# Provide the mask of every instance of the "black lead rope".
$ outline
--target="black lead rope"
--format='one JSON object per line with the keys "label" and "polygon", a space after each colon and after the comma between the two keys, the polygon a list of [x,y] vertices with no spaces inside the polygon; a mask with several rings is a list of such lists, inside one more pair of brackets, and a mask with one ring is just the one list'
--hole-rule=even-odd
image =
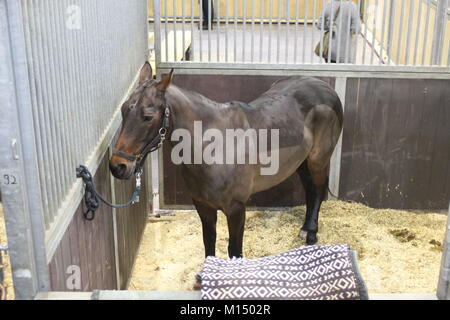
{"label": "black lead rope", "polygon": [[84,199],[87,210],[84,214],[85,220],[92,221],[95,217],[95,212],[99,207],[100,201],[109,206],[113,208],[123,208],[128,206],[134,203],[139,202],[139,194],[141,190],[141,177],[142,171],[135,172],[136,180],[136,186],[131,198],[128,202],[121,204],[113,204],[108,201],[101,196],[96,190],[91,173],[89,171],[85,166],[81,165],[76,170],[77,178],[81,178],[85,185],[85,192]]}

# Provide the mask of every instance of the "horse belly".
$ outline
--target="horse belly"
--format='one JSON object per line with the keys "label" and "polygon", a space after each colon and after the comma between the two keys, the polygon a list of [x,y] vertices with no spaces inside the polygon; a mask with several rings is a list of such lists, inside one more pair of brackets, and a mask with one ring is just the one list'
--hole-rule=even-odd
{"label": "horse belly", "polygon": [[306,158],[312,146],[312,142],[307,144],[297,145],[288,147],[280,148],[279,153],[279,167],[275,174],[265,175],[261,173],[261,167],[260,165],[255,175],[253,187],[252,194],[269,189],[279,184],[288,178],[295,173],[298,168],[303,162]]}

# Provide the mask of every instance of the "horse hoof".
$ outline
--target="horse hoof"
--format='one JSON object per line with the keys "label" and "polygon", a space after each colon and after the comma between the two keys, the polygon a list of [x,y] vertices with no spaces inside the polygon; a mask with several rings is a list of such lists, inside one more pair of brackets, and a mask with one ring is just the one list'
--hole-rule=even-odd
{"label": "horse hoof", "polygon": [[195,291],[197,291],[201,290],[201,282],[196,282],[193,287],[194,292]]}
{"label": "horse hoof", "polygon": [[201,277],[200,272],[196,274],[195,278],[195,282],[193,288],[193,290],[197,291],[201,290],[201,285],[202,285],[201,281]]}
{"label": "horse hoof", "polygon": [[316,234],[312,233],[308,233],[306,237],[306,244],[309,245],[314,245],[318,243],[318,238]]}
{"label": "horse hoof", "polygon": [[307,236],[307,231],[301,230],[298,236],[300,239],[305,240],[306,240]]}

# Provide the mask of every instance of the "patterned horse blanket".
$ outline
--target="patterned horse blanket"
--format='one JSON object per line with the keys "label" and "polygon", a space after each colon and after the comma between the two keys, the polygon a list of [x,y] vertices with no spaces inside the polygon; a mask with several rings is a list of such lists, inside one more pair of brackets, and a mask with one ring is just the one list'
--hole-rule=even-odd
{"label": "patterned horse blanket", "polygon": [[201,296],[202,300],[368,300],[367,289],[358,269],[355,251],[351,251],[348,245],[317,245],[297,248],[280,254],[254,259],[223,259],[215,257],[208,257],[200,274],[202,287]]}

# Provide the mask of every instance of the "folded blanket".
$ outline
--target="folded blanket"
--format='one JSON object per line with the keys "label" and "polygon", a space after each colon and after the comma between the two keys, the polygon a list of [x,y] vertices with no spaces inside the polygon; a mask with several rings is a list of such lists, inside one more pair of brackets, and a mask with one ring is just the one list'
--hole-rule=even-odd
{"label": "folded blanket", "polygon": [[350,249],[348,245],[321,245],[319,246],[305,246],[279,254],[255,259],[223,259],[215,257],[208,257],[200,274],[202,287],[201,298],[205,300],[304,300],[308,299],[339,300],[363,300],[368,299],[367,289],[357,267],[356,255]]}

